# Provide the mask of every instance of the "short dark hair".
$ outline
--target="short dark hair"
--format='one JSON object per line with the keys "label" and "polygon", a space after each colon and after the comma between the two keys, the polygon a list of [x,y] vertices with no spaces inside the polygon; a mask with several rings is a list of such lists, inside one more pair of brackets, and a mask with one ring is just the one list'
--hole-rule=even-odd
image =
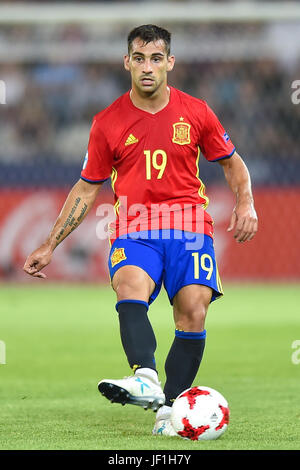
{"label": "short dark hair", "polygon": [[165,29],[151,24],[142,25],[133,29],[129,34],[127,39],[128,43],[128,52],[130,55],[131,46],[134,39],[139,38],[146,44],[156,41],[161,40],[165,41],[166,50],[168,57],[170,53],[171,33]]}

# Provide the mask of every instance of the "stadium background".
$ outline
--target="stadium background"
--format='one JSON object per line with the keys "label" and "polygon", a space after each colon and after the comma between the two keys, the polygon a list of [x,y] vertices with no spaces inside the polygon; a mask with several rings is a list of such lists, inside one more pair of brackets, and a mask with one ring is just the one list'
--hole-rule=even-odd
{"label": "stadium background", "polygon": [[[58,2],[53,2],[50,11],[44,2],[31,3],[33,10],[28,9],[25,2],[11,2],[0,5],[0,78],[6,87],[5,103],[0,106],[0,281],[34,282],[22,272],[23,260],[47,235],[70,188],[79,177],[87,145],[92,117],[130,87],[129,76],[122,68],[122,57],[126,50],[126,35],[137,23],[156,22],[170,29],[173,36],[172,51],[177,59],[176,67],[169,77],[170,84],[207,101],[217,114],[250,169],[260,226],[259,234],[251,244],[237,246],[226,229],[234,201],[224,181],[220,167],[200,159],[200,176],[205,183],[210,202],[209,211],[215,219],[216,247],[220,271],[224,281],[235,280],[300,280],[299,236],[300,206],[300,134],[299,130],[300,106],[292,103],[292,82],[300,78],[300,22],[299,5],[288,2],[233,2],[184,2],[95,2],[86,3],[65,1],[63,8]],[[96,225],[100,219],[96,215],[96,206],[83,225],[68,238],[57,250],[52,263],[46,270],[51,280],[108,282],[107,264],[108,242],[96,238]],[[109,181],[101,195],[99,203],[113,200]]]}

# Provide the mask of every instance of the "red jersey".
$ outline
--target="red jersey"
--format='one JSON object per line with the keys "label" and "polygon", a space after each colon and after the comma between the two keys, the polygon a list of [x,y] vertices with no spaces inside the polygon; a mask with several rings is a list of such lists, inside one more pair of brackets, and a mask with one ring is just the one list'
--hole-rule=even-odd
{"label": "red jersey", "polygon": [[170,86],[170,102],[159,112],[152,114],[133,106],[129,91],[120,97],[108,107],[95,116],[92,124],[87,154],[81,175],[83,180],[93,183],[101,182],[111,177],[112,188],[115,195],[115,205],[116,221],[111,227],[111,240],[123,234],[137,231],[172,228],[213,235],[212,218],[206,211],[208,199],[205,193],[205,187],[199,176],[199,160],[200,152],[210,162],[230,157],[234,153],[235,148],[220,122],[205,101],[193,97]]}

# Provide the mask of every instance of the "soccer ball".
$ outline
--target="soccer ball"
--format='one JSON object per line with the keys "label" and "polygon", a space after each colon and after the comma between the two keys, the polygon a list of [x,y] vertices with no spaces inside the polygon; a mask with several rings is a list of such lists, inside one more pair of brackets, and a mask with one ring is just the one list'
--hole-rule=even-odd
{"label": "soccer ball", "polygon": [[211,388],[203,386],[198,386],[187,389],[177,397],[172,406],[171,419],[172,426],[179,436],[192,440],[211,440],[219,438],[223,434],[227,428],[229,423],[229,408],[226,399],[218,392]]}

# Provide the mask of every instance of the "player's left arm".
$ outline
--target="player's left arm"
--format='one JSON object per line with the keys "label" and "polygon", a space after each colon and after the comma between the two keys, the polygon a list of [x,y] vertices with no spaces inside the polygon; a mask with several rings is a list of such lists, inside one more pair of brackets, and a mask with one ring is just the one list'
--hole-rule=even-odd
{"label": "player's left arm", "polygon": [[245,163],[236,151],[230,158],[223,159],[218,162],[223,168],[224,174],[228,184],[236,198],[236,204],[233,211],[228,229],[226,230],[230,231],[234,230],[234,238],[239,242],[250,241],[256,233],[258,228],[258,220],[254,205],[254,201],[251,186],[251,181],[248,169]]}

